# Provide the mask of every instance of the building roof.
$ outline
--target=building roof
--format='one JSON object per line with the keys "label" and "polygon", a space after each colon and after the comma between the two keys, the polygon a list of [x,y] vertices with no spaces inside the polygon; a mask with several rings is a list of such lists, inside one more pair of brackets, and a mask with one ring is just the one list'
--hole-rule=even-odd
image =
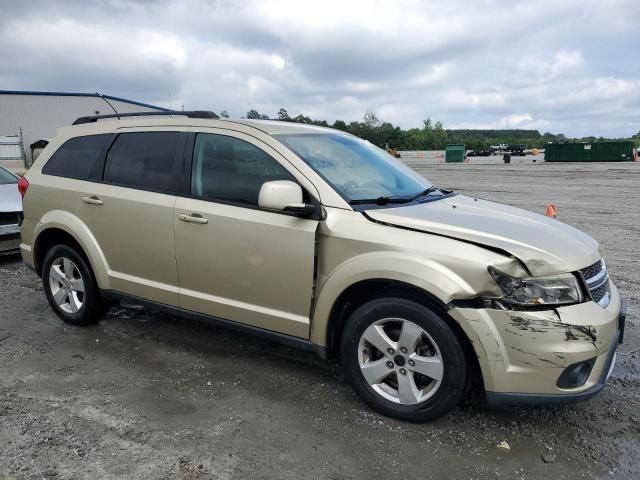
{"label": "building roof", "polygon": [[131,104],[148,108],[156,109],[160,111],[170,111],[170,109],[135,101],[109,95],[97,93],[56,92],[46,91],[22,91],[0,90],[0,95],[19,95],[42,96],[58,96],[83,97],[104,98],[108,100],[112,100]]}

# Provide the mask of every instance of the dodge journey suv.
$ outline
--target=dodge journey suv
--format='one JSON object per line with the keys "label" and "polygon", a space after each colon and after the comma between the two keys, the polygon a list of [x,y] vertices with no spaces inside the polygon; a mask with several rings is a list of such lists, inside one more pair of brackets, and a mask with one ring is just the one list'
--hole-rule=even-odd
{"label": "dodge journey suv", "polygon": [[219,119],[210,112],[177,112],[169,115],[141,114],[79,118],[71,127],[61,129],[20,183],[24,209],[20,248],[24,262],[41,276],[46,297],[55,313],[69,324],[85,325],[98,321],[112,301],[124,299],[194,318],[208,320],[339,359],[350,384],[367,404],[386,415],[412,421],[427,421],[458,405],[471,381],[483,386],[489,404],[543,404],[588,399],[602,389],[613,366],[624,328],[624,303],[610,278],[596,240],[557,220],[437,187],[370,143],[336,130],[286,122]]}

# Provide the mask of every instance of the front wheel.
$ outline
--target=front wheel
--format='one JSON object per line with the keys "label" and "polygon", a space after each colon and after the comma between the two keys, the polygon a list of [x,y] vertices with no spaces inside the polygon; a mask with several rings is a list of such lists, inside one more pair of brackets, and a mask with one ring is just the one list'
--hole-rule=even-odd
{"label": "front wheel", "polygon": [[359,308],[351,315],[343,332],[341,343],[341,358],[346,377],[360,397],[372,408],[388,416],[414,422],[425,422],[445,413],[456,406],[462,398],[467,380],[467,372],[464,352],[455,334],[439,314],[418,303],[400,298],[382,298],[367,303]]}

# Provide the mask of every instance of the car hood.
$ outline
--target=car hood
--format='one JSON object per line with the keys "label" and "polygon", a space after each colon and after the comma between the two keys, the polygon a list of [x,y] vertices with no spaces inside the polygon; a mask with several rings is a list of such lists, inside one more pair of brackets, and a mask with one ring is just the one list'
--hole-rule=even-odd
{"label": "car hood", "polygon": [[364,213],[373,220],[394,226],[409,228],[421,231],[450,237],[505,251],[522,261],[533,275],[539,276],[575,271],[592,264],[601,258],[598,243],[585,233],[557,220],[514,207],[461,195],[456,195],[439,200],[403,207],[369,210]]}
{"label": "car hood", "polygon": [[16,183],[11,184],[0,184],[0,212],[22,212],[22,200]]}

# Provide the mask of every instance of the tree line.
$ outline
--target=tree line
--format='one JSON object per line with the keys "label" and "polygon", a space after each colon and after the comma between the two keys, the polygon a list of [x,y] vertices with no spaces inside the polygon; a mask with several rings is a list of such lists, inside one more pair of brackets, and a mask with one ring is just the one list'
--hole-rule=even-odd
{"label": "tree line", "polygon": [[[307,124],[328,127],[347,132],[369,141],[379,147],[400,150],[443,150],[447,144],[464,144],[469,149],[478,150],[492,145],[503,144],[521,144],[528,148],[543,148],[548,142],[573,140],[593,143],[601,141],[613,140],[602,137],[567,138],[563,133],[554,134],[548,132],[541,134],[538,130],[518,129],[445,129],[441,121],[433,121],[429,118],[423,121],[422,126],[405,130],[379,118],[376,113],[369,111],[365,113],[361,121],[346,122],[342,120],[337,120],[331,124],[324,120],[313,119],[302,114],[291,117],[286,109],[280,108],[275,118],[271,118],[267,115],[259,113],[256,109],[249,110],[243,118],[254,119],[274,120]],[[219,115],[228,119],[228,113],[223,110]],[[640,141],[640,131],[638,135]]]}

